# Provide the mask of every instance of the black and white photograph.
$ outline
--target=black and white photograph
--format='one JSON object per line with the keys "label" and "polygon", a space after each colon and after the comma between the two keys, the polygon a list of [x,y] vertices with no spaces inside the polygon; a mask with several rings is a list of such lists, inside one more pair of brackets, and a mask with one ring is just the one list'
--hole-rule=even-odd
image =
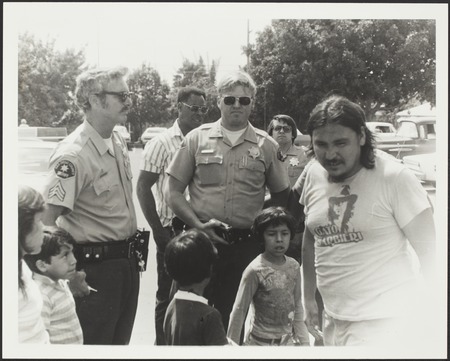
{"label": "black and white photograph", "polygon": [[2,358],[207,359],[337,359],[447,358],[448,306],[448,3],[81,3],[4,3],[3,8],[3,345]]}

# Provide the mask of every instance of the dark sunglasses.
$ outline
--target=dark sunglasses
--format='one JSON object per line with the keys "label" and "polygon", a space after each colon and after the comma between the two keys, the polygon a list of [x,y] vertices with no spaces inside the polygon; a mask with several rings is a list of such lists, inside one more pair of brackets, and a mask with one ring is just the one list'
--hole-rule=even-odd
{"label": "dark sunglasses", "polygon": [[114,95],[118,97],[122,102],[124,102],[132,97],[134,93],[132,92],[120,92],[106,91],[102,91],[99,93],[95,93],[95,95],[99,95],[103,94]]}
{"label": "dark sunglasses", "polygon": [[180,102],[183,104],[188,107],[191,111],[196,113],[200,111],[202,114],[206,114],[208,110],[209,109],[205,106],[202,106],[190,105],[183,102]]}
{"label": "dark sunglasses", "polygon": [[292,128],[290,126],[286,125],[278,125],[273,128],[273,130],[278,132],[282,130],[286,133],[292,131]]}
{"label": "dark sunglasses", "polygon": [[229,105],[234,105],[236,101],[237,100],[238,100],[240,104],[245,106],[250,104],[251,100],[251,98],[249,97],[238,97],[230,96],[226,96],[222,99],[224,100],[224,104]]}

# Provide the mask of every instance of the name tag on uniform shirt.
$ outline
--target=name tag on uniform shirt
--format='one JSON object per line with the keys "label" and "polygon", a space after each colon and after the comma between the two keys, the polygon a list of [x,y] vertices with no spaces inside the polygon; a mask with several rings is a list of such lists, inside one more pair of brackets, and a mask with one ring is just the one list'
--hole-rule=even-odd
{"label": "name tag on uniform shirt", "polygon": [[209,154],[214,153],[214,149],[204,149],[200,151],[202,152],[200,153],[205,154]]}

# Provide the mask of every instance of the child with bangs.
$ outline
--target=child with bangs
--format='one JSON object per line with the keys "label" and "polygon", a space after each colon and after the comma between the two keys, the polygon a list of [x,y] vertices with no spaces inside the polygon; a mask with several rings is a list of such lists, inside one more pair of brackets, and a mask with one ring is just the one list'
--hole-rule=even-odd
{"label": "child with bangs", "polygon": [[227,336],[234,342],[239,343],[241,331],[248,309],[252,306],[249,329],[244,339],[244,345],[274,346],[291,345],[310,346],[309,334],[303,319],[303,310],[301,292],[300,267],[298,262],[285,254],[295,233],[295,219],[281,207],[269,207],[258,214],[253,224],[252,229],[256,239],[264,245],[264,251],[249,264],[243,273],[230,318]]}
{"label": "child with bangs", "polygon": [[40,253],[36,254],[27,254],[24,258],[28,266],[33,272],[33,279],[38,284],[43,300],[42,317],[44,321],[45,327],[50,337],[50,343],[55,344],[83,344],[83,335],[80,323],[76,313],[75,304],[72,293],[69,288],[68,283],[68,279],[72,277],[76,271],[76,265],[77,261],[73,252],[75,241],[71,235],[63,229],[58,227],[44,227],[44,239]]}

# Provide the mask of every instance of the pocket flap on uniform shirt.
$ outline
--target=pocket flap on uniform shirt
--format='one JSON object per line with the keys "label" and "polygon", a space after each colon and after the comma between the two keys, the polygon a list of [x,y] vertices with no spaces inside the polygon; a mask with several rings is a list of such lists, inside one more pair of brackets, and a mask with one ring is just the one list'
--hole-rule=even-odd
{"label": "pocket flap on uniform shirt", "polygon": [[104,176],[103,178],[99,178],[95,180],[94,179],[93,186],[95,191],[97,195],[99,195],[106,191],[110,189],[110,186],[106,180]]}
{"label": "pocket flap on uniform shirt", "polygon": [[196,157],[196,165],[198,165],[205,164],[203,165],[212,164],[222,164],[223,162],[223,156],[221,155],[200,155]]}
{"label": "pocket flap on uniform shirt", "polygon": [[241,160],[240,164],[239,162],[239,168],[244,169],[248,169],[248,170],[264,172],[265,171],[265,167],[264,163],[260,160],[254,160],[250,158],[248,158],[244,161]]}

